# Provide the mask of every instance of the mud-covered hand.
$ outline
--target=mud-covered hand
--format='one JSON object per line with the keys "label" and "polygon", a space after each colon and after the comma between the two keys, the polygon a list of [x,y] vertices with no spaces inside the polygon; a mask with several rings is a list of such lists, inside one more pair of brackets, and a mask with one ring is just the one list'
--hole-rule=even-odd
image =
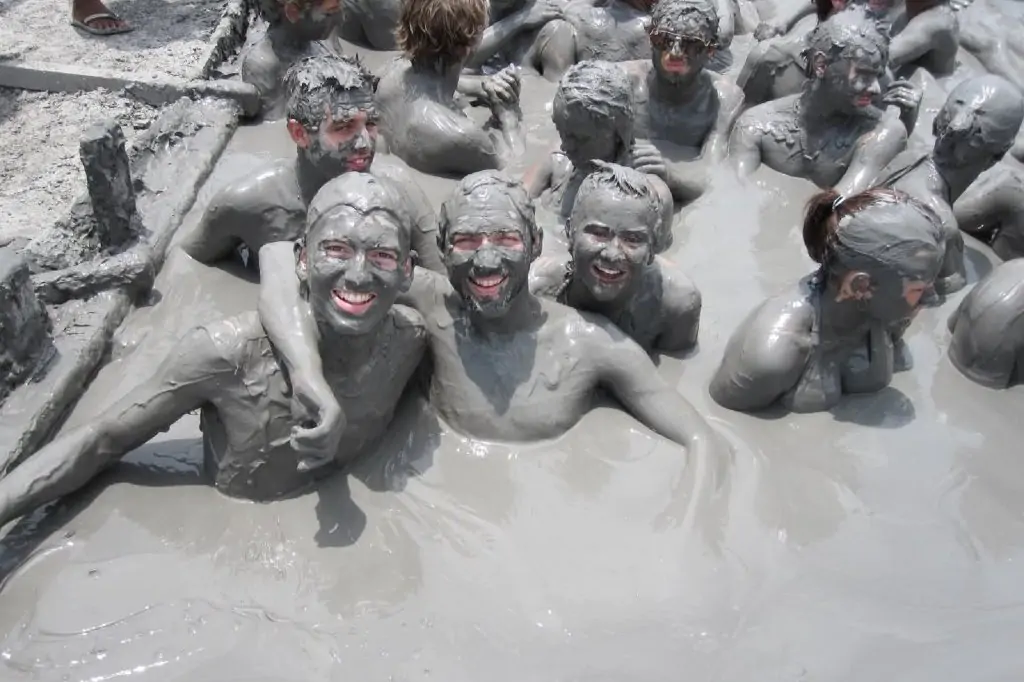
{"label": "mud-covered hand", "polygon": [[910,81],[905,79],[901,79],[892,81],[883,96],[882,100],[884,104],[893,105],[906,112],[912,113],[918,111],[923,94],[922,89]]}
{"label": "mud-covered hand", "polygon": [[485,79],[482,85],[482,90],[488,101],[488,106],[493,107],[515,105],[519,102],[521,86],[521,79],[518,66],[512,65]]}
{"label": "mud-covered hand", "polygon": [[562,18],[565,0],[536,0],[524,11],[526,12],[523,22],[524,27],[532,29],[541,27],[551,21],[557,19]]}
{"label": "mud-covered hand", "polygon": [[333,393],[323,380],[311,380],[302,377],[292,376],[292,400],[291,404],[293,423],[290,440],[291,445],[299,456],[298,470],[303,471],[313,470],[336,460],[339,444],[346,425],[346,419]]}
{"label": "mud-covered hand", "polygon": [[664,159],[660,151],[650,142],[639,140],[635,142],[631,151],[631,164],[634,169],[647,174],[656,176],[667,181],[668,177],[668,170]]}

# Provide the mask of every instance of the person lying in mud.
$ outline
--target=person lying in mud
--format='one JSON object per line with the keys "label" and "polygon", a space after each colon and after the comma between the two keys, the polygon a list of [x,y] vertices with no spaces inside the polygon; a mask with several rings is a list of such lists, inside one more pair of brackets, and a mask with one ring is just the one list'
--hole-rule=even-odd
{"label": "person lying in mud", "polygon": [[[427,321],[433,365],[429,399],[442,418],[455,429],[476,438],[518,442],[557,437],[572,428],[588,410],[599,386],[608,390],[638,419],[659,434],[687,448],[690,457],[721,453],[721,442],[695,409],[662,379],[645,351],[608,320],[532,295],[527,288],[530,265],[541,253],[542,232],[536,224],[533,204],[522,184],[496,171],[483,171],[465,177],[442,206],[439,233],[449,277],[419,271],[407,298]],[[260,312],[278,351],[291,358],[315,356],[318,336],[309,314],[295,303],[299,291],[293,281],[261,284]],[[265,247],[267,261],[273,259],[283,278],[287,254],[280,244]],[[322,377],[309,376],[303,380],[324,382]]]}
{"label": "person lying in mud", "polygon": [[1005,260],[1024,258],[1024,170],[1006,163],[999,163],[979,177],[954,204],[954,213],[960,229],[991,245],[996,255]]}
{"label": "person lying in mud", "polygon": [[[294,494],[330,469],[312,470],[290,441],[297,426],[292,417],[290,377],[254,312],[198,326],[184,335],[168,353],[154,374],[95,419],[48,444],[0,481],[0,525],[87,484],[91,479],[191,411],[201,410],[205,471],[216,488],[229,496],[264,501]],[[385,433],[405,387],[427,349],[423,318],[408,308],[392,305],[399,293],[408,289],[412,280],[410,232],[413,228],[401,187],[364,173],[348,173],[324,185],[310,204],[304,246],[292,260],[303,291],[302,306],[315,326],[324,381],[348,419],[336,429],[328,449],[332,463],[341,465],[371,450]]]}
{"label": "person lying in mud", "polygon": [[905,13],[893,25],[890,53],[890,68],[899,77],[908,77],[916,68],[924,68],[937,78],[947,77],[953,74],[957,66],[957,55],[959,48],[959,27],[956,14],[950,6],[948,0],[905,0]]}
{"label": "person lying in mud", "polygon": [[633,167],[654,177],[653,183],[664,200],[665,213],[659,231],[659,251],[671,246],[674,199],[689,201],[699,196],[703,188],[693,183],[689,183],[669,167],[657,149],[651,143],[634,140],[635,115],[631,85],[625,72],[619,65],[601,61],[585,61],[573,66],[561,79],[552,104],[552,118],[561,140],[561,148],[528,172],[525,179],[532,199],[538,199],[553,210],[563,224],[569,219],[581,181],[594,169],[594,161],[614,162]]}
{"label": "person lying in mud", "polygon": [[801,280],[793,290],[768,299],[750,313],[728,341],[724,357],[710,384],[711,397],[725,408],[741,411],[758,411],[778,403],[795,412],[826,411],[838,404],[844,394],[877,392],[889,385],[894,369],[894,351],[890,327],[912,316],[938,273],[943,258],[941,221],[927,206],[898,191],[875,188],[844,199],[832,189],[813,196],[806,209],[803,233],[809,256],[821,266],[816,273]]}
{"label": "person lying in mud", "polygon": [[549,22],[563,17],[565,7],[569,0],[490,0],[490,24],[483,33],[480,41],[467,61],[467,68],[478,69],[490,60],[496,60],[504,64],[520,64],[524,62],[528,53],[533,49],[540,30]]}
{"label": "person lying in mud", "polygon": [[[1018,130],[1024,121],[1024,96],[1010,83],[994,74],[967,79],[952,90],[933,122],[934,144],[932,152],[909,163],[898,158],[893,165],[897,169],[879,184],[896,188],[927,204],[942,219],[945,241],[945,258],[934,288],[940,294],[952,293],[966,286],[965,243],[953,208],[954,204],[975,180],[1002,159],[1012,146]],[[1001,200],[998,192],[985,193],[972,200],[990,206],[977,212],[990,215]]]}
{"label": "person lying in mud", "polygon": [[713,163],[722,160],[728,149],[729,132],[743,104],[743,92],[728,79],[706,68],[720,42],[719,18],[713,0],[661,0],[653,9],[649,34],[652,53],[651,60],[624,63],[633,83],[636,114],[635,134],[640,138],[662,140],[694,150],[693,157],[702,156]]}
{"label": "person lying in mud", "polygon": [[886,69],[888,41],[871,20],[858,11],[843,11],[822,22],[810,35],[808,49],[809,77],[800,94],[756,106],[741,115],[730,137],[730,155],[741,178],[747,177],[764,163],[774,170],[789,176],[806,178],[820,187],[834,187],[842,196],[851,196],[872,186],[883,168],[904,149],[908,137],[904,125],[894,117],[885,116],[875,102],[880,90],[879,80]]}
{"label": "person lying in mud", "polygon": [[952,336],[948,354],[953,365],[968,378],[988,388],[1004,389],[1024,382],[1024,260],[1018,259],[1000,265],[979,282],[964,298],[947,323]]}
{"label": "person lying in mud", "polygon": [[381,78],[376,96],[391,151],[414,168],[426,173],[461,176],[478,170],[502,168],[510,158],[521,151],[521,113],[519,109],[520,80],[516,67],[510,67],[487,79],[478,93],[493,113],[487,124],[480,126],[458,108],[455,97],[463,67],[479,41],[488,21],[487,0],[408,0],[403,3],[396,35],[405,57],[395,62]]}
{"label": "person lying in mud", "polygon": [[242,57],[239,75],[243,81],[255,86],[260,93],[265,115],[274,115],[282,98],[282,84],[283,76],[289,66],[304,57],[323,54],[329,51],[325,44],[317,42],[327,39],[338,23],[342,0],[259,0],[257,6],[260,14],[268,24],[266,34],[250,47]]}
{"label": "person lying in mud", "polygon": [[664,200],[648,175],[624,166],[595,162],[596,169],[584,179],[578,192],[568,224],[569,258],[540,257],[531,268],[530,290],[576,309],[603,315],[647,351],[676,352],[690,350],[696,345],[702,301],[700,293],[692,281],[675,271],[656,255]]}
{"label": "person lying in mud", "polygon": [[[746,106],[752,106],[801,93],[811,76],[807,58],[809,34],[797,30],[787,35],[763,41],[752,47],[737,78],[737,83],[743,90]],[[887,69],[879,81],[881,89],[875,99],[875,107],[895,106],[909,135],[916,123],[922,92],[920,88],[909,80],[892,78],[891,72]],[[866,3],[859,1],[847,3],[841,0],[819,0],[816,4],[819,24],[840,11],[849,10],[863,12],[865,16],[875,21],[884,36],[888,30],[888,17],[893,4],[885,0]]]}
{"label": "person lying in mud", "polygon": [[378,129],[378,115],[373,101],[375,78],[354,59],[329,54],[302,59],[290,68],[285,79],[287,94],[287,129],[296,146],[296,160],[276,165],[227,185],[212,198],[200,223],[180,244],[192,258],[204,263],[211,263],[233,255],[243,244],[253,259],[265,243],[273,241],[293,241],[302,233],[307,204],[326,182],[345,172],[366,171],[401,184],[413,203],[409,210],[416,218],[417,227],[413,232],[413,246],[419,263],[430,269],[444,270],[436,244],[436,216],[427,198],[402,165],[375,157]]}

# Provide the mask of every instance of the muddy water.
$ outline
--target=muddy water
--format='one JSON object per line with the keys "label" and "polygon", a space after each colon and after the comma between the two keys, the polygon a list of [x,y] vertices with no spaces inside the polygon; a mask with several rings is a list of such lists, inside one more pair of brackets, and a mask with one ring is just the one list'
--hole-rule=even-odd
{"label": "muddy water", "polygon": [[[686,359],[661,358],[661,371],[738,446],[734,462],[719,467],[691,460],[614,408],[600,405],[566,436],[553,442],[510,448],[453,435],[416,397],[406,403],[380,453],[307,495],[267,505],[230,501],[201,483],[197,419],[188,415],[80,495],[35,515],[9,531],[0,560],[9,574],[0,596],[0,676],[3,680],[292,681],[347,679],[456,682],[717,680],[727,682],[869,680],[1006,682],[1024,677],[1019,645],[1024,633],[1024,473],[1020,459],[1024,389],[990,392],[963,379],[947,362],[945,319],[960,297],[922,313],[907,336],[916,364],[879,395],[853,398],[829,414],[748,416],[713,405],[706,388],[730,333],[757,302],[810,270],[797,227],[800,204],[812,191],[808,184],[762,171],[759,191],[741,190],[724,174],[703,199],[683,212],[670,258],[696,281],[705,296],[700,348]],[[239,269],[202,267],[178,252],[161,273],[152,305],[132,313],[116,351],[71,418],[70,425],[85,423],[153,368],[173,336],[193,324],[254,306],[255,286]],[[260,163],[292,153],[281,125],[241,130],[185,225],[194,222],[214,187]],[[527,83],[531,160],[542,158],[552,138],[542,122],[551,88]],[[423,178],[425,190],[439,204],[452,182]],[[990,267],[982,255],[970,258],[972,282]]]}

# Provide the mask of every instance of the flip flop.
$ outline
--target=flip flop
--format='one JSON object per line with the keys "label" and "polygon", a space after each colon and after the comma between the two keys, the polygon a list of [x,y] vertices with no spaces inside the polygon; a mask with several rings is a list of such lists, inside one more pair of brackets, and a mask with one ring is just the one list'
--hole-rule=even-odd
{"label": "flip flop", "polygon": [[103,29],[93,27],[89,25],[92,22],[103,19],[107,19],[115,21],[125,21],[117,15],[111,12],[102,12],[87,16],[81,21],[72,19],[71,25],[88,33],[99,36],[106,36],[126,33],[134,30],[134,27],[126,23],[121,26],[112,27]]}

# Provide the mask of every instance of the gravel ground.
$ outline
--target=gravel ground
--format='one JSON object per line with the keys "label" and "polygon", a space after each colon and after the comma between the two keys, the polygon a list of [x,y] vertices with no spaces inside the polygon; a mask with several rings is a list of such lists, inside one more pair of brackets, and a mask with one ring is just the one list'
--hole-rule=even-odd
{"label": "gravel ground", "polygon": [[20,59],[101,68],[106,67],[125,72],[154,72],[183,77],[195,77],[209,48],[208,41],[224,10],[228,0],[111,0],[107,6],[136,27],[132,33],[102,37],[92,36],[70,26],[70,4],[68,0],[0,0],[0,57],[13,55]]}
{"label": "gravel ground", "polygon": [[87,189],[79,157],[79,143],[83,129],[97,121],[112,117],[120,123],[129,142],[136,135],[136,128],[145,128],[156,115],[157,109],[130,99],[102,90],[75,94],[24,92],[0,88],[0,217],[0,246],[20,237],[31,237],[48,228],[67,211],[73,201]]}

